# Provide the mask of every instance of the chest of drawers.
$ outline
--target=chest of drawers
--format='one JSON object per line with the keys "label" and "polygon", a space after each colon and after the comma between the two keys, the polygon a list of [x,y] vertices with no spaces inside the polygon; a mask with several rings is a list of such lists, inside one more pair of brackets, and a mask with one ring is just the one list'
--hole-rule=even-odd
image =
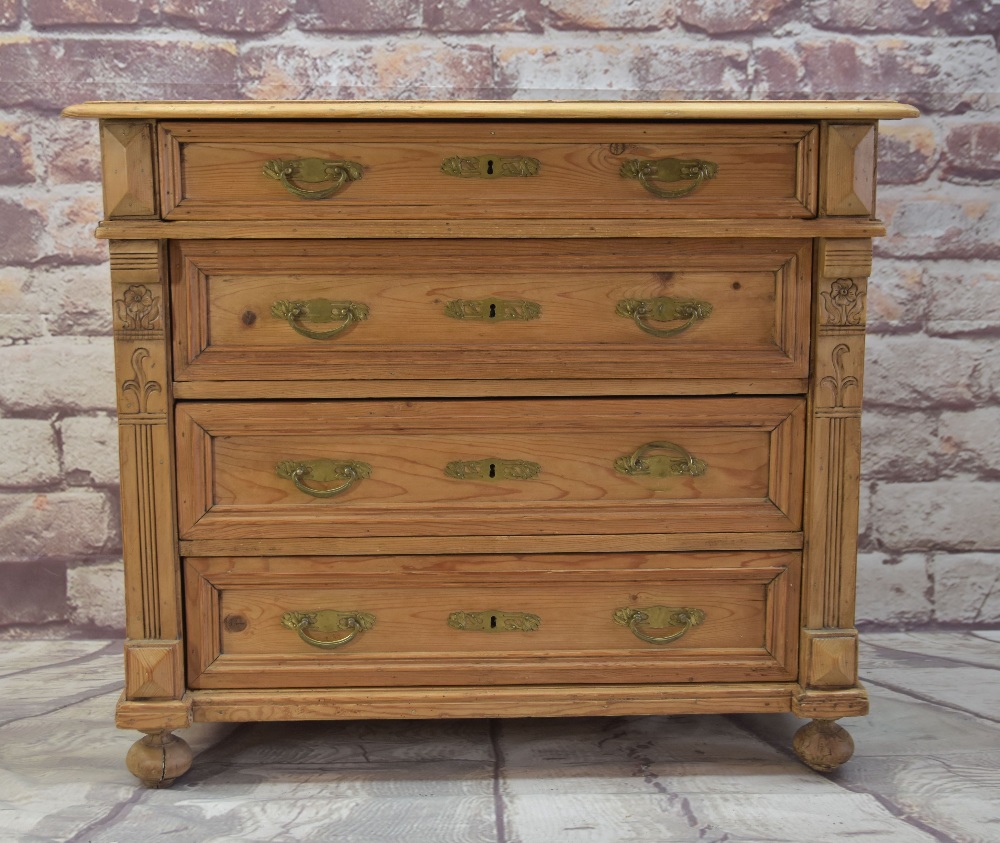
{"label": "chest of drawers", "polygon": [[110,240],[122,471],[122,520],[127,603],[126,686],[117,711],[118,726],[146,732],[129,753],[128,768],[149,786],[167,786],[191,764],[190,750],[173,732],[197,721],[788,712],[807,718],[794,747],[806,764],[829,771],[851,756],[851,741],[836,719],[865,714],[853,617],[864,325],[872,238],[883,233],[873,205],[877,122],[917,113],[895,103],[136,103],[84,103],[66,114],[101,119],[105,213],[97,234]]}

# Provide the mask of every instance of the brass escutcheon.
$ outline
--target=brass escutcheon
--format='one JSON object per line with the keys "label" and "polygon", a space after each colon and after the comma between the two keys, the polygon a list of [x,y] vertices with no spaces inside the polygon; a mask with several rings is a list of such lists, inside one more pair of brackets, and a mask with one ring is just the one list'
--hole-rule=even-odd
{"label": "brass escutcheon", "polygon": [[[635,636],[646,642],[660,645],[672,642],[683,636],[694,626],[701,624],[705,619],[705,611],[695,608],[680,608],[660,606],[642,608],[624,607],[614,610],[612,617],[615,623],[629,628]],[[639,629],[640,625],[656,629],[683,627],[679,631],[662,637],[651,636]]]}
{"label": "brass escutcheon", "polygon": [[[703,476],[707,469],[707,464],[694,456],[681,446],[671,442],[661,441],[647,443],[641,446],[632,454],[615,458],[614,469],[620,473],[632,476],[645,475],[660,478],[682,476]],[[666,451],[657,455],[653,451]]]}
{"label": "brass escutcheon", "polygon": [[[371,476],[372,469],[370,465],[363,462],[347,460],[317,459],[304,461],[283,461],[278,463],[275,470],[278,477],[291,480],[300,491],[313,497],[322,498],[331,498],[348,490],[354,483]],[[316,488],[305,484],[306,480],[318,483],[340,483],[334,488]]]}
{"label": "brass escutcheon", "polygon": [[[718,171],[718,164],[698,159],[663,158],[651,160],[632,159],[623,163],[620,168],[620,177],[635,179],[649,192],[660,198],[667,199],[681,198],[691,193],[704,181],[714,178]],[[684,186],[670,190],[658,187],[655,182],[685,182]]]}
{"label": "brass escutcheon", "polygon": [[[280,622],[283,627],[295,630],[305,643],[321,649],[335,649],[348,643],[360,633],[371,629],[375,624],[376,619],[373,614],[357,611],[318,610],[309,612],[287,612],[283,614]],[[345,630],[351,630],[347,635],[337,639],[320,639],[312,637],[306,630],[314,631],[323,634],[341,633]]]}
{"label": "brass escutcheon", "polygon": [[495,458],[485,458],[480,460],[468,461],[452,461],[446,465],[444,472],[448,477],[461,480],[527,480],[536,478],[542,469],[539,463],[522,460],[510,460]]}
{"label": "brass escutcheon", "polygon": [[485,154],[477,156],[455,156],[444,159],[441,165],[441,171],[445,174],[457,177],[491,179],[505,177],[527,177],[537,175],[540,169],[540,163],[536,158],[515,156],[503,156],[492,154]]}
{"label": "brass escutcheon", "polygon": [[[263,175],[280,181],[288,192],[300,198],[314,200],[321,200],[334,195],[350,182],[362,179],[363,169],[359,163],[343,160],[335,161],[313,158],[288,160],[278,159],[269,160],[263,166]],[[317,190],[311,190],[299,187],[294,181],[309,183],[335,182],[330,187]]]}
{"label": "brass escutcheon", "polygon": [[[351,301],[337,302],[326,299],[315,299],[311,300],[276,300],[271,307],[272,316],[279,319],[285,319],[294,330],[301,335],[314,340],[327,340],[339,335],[354,323],[367,320],[369,315],[369,308],[365,303]],[[316,331],[305,327],[301,321],[319,324],[334,322],[343,322],[337,327],[327,331]]]}
{"label": "brass escutcheon", "polygon": [[[711,315],[713,308],[710,303],[693,299],[679,299],[668,297],[656,297],[648,299],[620,299],[616,306],[616,313],[623,317],[632,319],[639,328],[650,335],[662,338],[668,338],[681,333],[691,327],[696,321],[705,319]],[[646,320],[653,320],[659,322],[667,322],[685,320],[681,325],[668,329],[661,329],[650,326]]]}
{"label": "brass escutcheon", "polygon": [[451,613],[448,618],[448,626],[458,630],[486,632],[491,633],[517,631],[533,631],[538,629],[541,621],[539,616],[528,613],[493,610],[467,612],[461,611]]}
{"label": "brass escutcheon", "polygon": [[540,317],[541,307],[538,303],[522,300],[507,300],[491,298],[476,300],[455,300],[447,302],[444,307],[445,315],[453,319],[466,320],[480,320],[488,322],[517,321],[530,321]]}

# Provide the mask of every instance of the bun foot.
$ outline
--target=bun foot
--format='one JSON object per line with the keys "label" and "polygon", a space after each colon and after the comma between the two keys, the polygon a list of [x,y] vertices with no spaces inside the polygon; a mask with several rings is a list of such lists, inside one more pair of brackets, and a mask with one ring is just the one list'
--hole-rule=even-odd
{"label": "bun foot", "polygon": [[166,788],[171,786],[177,777],[181,776],[190,768],[193,756],[189,745],[182,739],[167,731],[149,732],[131,747],[126,758],[126,767],[134,775],[148,788]]}
{"label": "bun foot", "polygon": [[810,768],[824,773],[833,771],[852,757],[854,750],[854,743],[850,734],[833,720],[815,719],[799,729],[794,736],[792,744],[797,757]]}

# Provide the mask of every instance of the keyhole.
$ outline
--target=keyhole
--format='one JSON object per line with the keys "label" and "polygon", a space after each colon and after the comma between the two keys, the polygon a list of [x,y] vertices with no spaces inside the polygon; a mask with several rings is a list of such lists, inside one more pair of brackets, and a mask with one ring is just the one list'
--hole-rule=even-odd
{"label": "keyhole", "polygon": [[495,615],[491,615],[490,621],[490,625],[491,629],[495,629],[497,625],[497,618]]}
{"label": "keyhole", "polygon": [[490,464],[489,469],[489,476],[493,479],[496,475],[496,468],[495,464]]}
{"label": "keyhole", "polygon": [[489,310],[489,318],[496,318],[496,305],[491,302]]}
{"label": "keyhole", "polygon": [[491,175],[494,173],[493,166],[493,160],[491,159],[487,161],[487,174]]}

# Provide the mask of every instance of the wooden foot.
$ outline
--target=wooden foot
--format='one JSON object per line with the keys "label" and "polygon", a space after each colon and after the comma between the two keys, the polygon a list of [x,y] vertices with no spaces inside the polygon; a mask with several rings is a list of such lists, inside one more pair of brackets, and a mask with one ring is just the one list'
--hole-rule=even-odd
{"label": "wooden foot", "polygon": [[190,768],[192,761],[192,753],[188,743],[168,731],[151,731],[131,747],[126,758],[126,767],[148,788],[166,788],[171,786],[177,777],[181,776]]}
{"label": "wooden foot", "polygon": [[833,720],[815,719],[799,729],[793,737],[793,749],[800,760],[808,766],[820,772],[831,772],[850,759],[854,751],[854,743],[850,734]]}

